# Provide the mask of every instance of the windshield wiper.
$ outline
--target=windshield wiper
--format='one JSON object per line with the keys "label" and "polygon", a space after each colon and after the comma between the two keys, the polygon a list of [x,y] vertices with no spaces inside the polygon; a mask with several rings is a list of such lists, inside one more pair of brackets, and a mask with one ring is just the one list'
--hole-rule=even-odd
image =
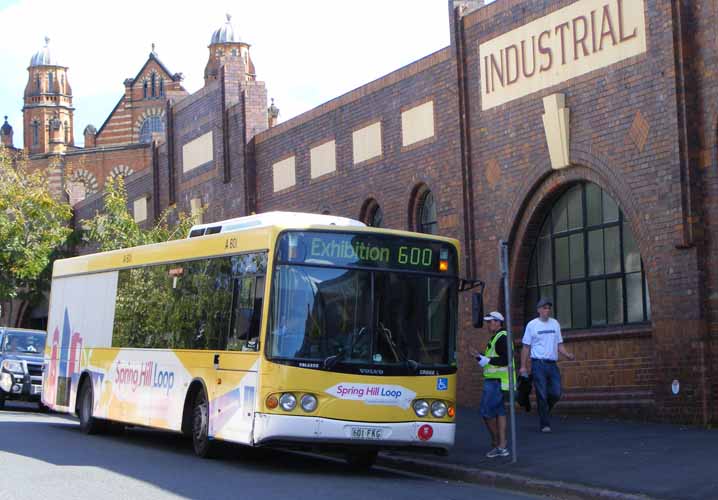
{"label": "windshield wiper", "polygon": [[391,331],[387,328],[379,321],[379,326],[381,331],[393,354],[397,362],[404,362],[407,368],[413,372],[416,373],[419,367],[419,363],[418,362],[403,355],[402,355],[400,350],[394,341]]}
{"label": "windshield wiper", "polygon": [[419,367],[419,363],[417,361],[410,359],[406,359],[406,365],[411,371],[415,373],[417,372]]}
{"label": "windshield wiper", "polygon": [[325,369],[332,369],[339,361],[343,359],[345,355],[348,351],[342,349],[338,354],[331,355],[324,359],[322,364]]}

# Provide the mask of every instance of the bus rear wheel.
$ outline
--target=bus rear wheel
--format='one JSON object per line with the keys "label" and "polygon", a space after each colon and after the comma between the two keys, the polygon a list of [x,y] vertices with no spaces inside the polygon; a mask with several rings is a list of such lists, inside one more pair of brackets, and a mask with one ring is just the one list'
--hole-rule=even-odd
{"label": "bus rear wheel", "polygon": [[216,445],[209,437],[209,404],[204,390],[199,390],[196,396],[193,407],[192,422],[192,438],[194,451],[196,455],[205,458],[210,458],[215,455]]}
{"label": "bus rear wheel", "polygon": [[367,470],[371,468],[376,461],[378,451],[374,450],[353,450],[346,453],[346,461],[351,468],[358,471]]}
{"label": "bus rear wheel", "polygon": [[80,422],[80,428],[83,433],[88,434],[96,434],[102,431],[103,421],[92,416],[93,408],[93,390],[91,382],[87,380],[82,384],[78,398],[78,409],[77,411]]}

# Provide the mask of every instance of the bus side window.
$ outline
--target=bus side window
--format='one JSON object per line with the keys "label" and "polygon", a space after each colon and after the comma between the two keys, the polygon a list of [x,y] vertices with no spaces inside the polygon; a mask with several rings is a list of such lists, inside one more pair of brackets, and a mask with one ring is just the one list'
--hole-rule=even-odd
{"label": "bus side window", "polygon": [[235,279],[234,286],[232,324],[226,350],[257,351],[258,347],[259,330],[264,289],[264,276],[247,276]]}

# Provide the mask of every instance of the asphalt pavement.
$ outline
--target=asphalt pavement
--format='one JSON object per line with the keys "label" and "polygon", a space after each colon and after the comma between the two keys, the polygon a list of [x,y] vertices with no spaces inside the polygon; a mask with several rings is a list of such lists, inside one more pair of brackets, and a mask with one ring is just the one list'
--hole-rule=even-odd
{"label": "asphalt pavement", "polygon": [[220,459],[204,460],[193,455],[190,444],[179,435],[143,429],[132,429],[121,435],[88,436],[81,433],[76,419],[64,415],[36,413],[34,407],[9,403],[0,415],[0,498],[4,500],[63,499],[109,499],[158,500],[184,498],[199,499],[329,499],[356,500],[377,499],[438,500],[479,498],[514,500],[532,498],[525,495],[473,484],[398,472],[379,467],[360,473],[349,470],[344,462],[327,458],[268,449],[261,450],[235,446],[224,446]]}

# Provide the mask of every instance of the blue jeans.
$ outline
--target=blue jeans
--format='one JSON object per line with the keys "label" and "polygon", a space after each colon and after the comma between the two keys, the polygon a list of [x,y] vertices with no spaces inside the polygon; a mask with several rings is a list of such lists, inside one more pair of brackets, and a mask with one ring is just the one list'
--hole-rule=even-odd
{"label": "blue jeans", "polygon": [[556,362],[549,361],[532,358],[532,372],[535,391],[538,405],[538,409],[540,420],[540,428],[550,426],[550,412],[552,408],[561,398],[561,387],[560,372]]}

